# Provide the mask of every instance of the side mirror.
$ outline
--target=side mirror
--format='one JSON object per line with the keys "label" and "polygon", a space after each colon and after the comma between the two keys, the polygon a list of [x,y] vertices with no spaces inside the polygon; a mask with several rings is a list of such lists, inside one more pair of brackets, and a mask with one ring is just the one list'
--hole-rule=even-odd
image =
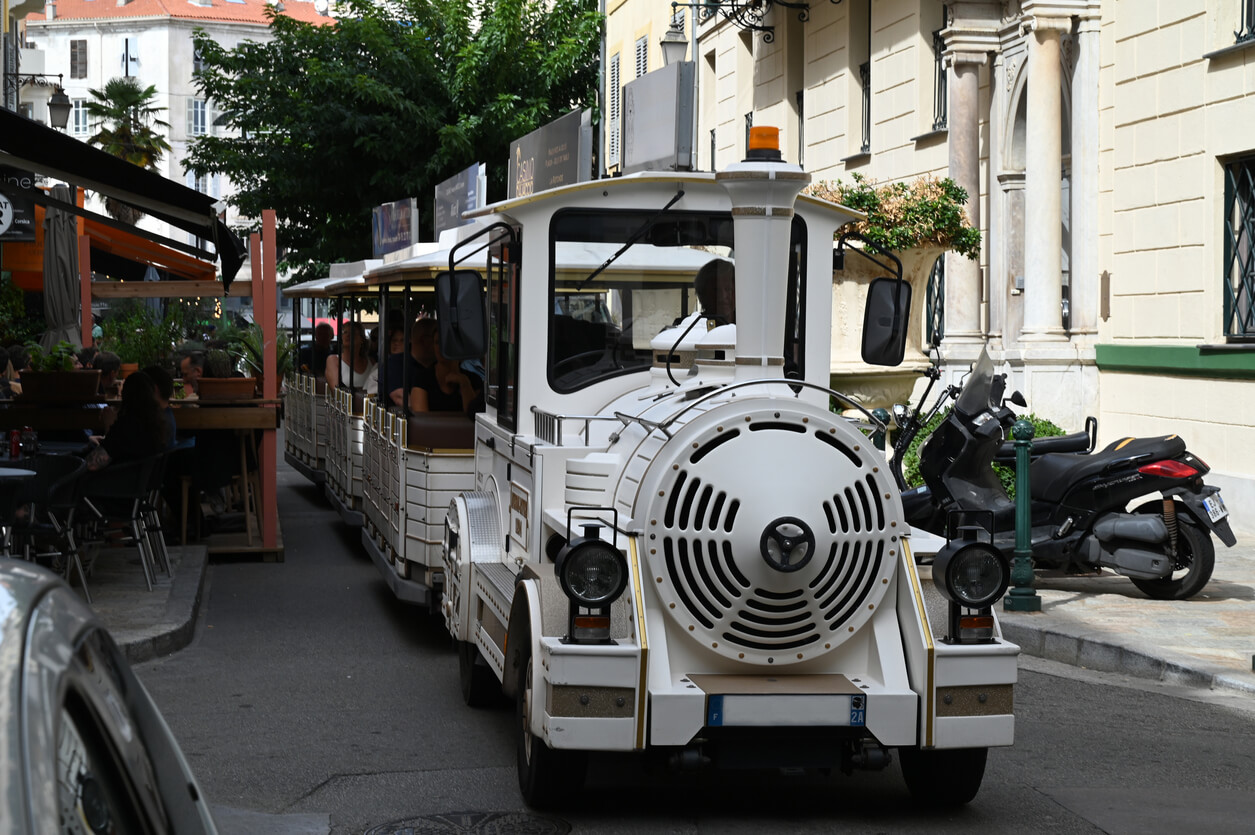
{"label": "side mirror", "polygon": [[1021,407],[1027,407],[1027,402],[1022,393],[1018,390],[1013,392],[1012,396],[1010,398],[1010,402]]}
{"label": "side mirror", "polygon": [[435,287],[439,328],[440,352],[447,358],[457,360],[482,358],[486,354],[487,342],[487,320],[483,286],[479,273],[473,270],[457,270],[453,272],[443,271],[436,276]]}
{"label": "side mirror", "polygon": [[900,279],[881,277],[873,280],[868,288],[863,326],[861,353],[863,361],[869,364],[885,366],[896,366],[902,363],[904,357],[911,300],[911,288],[908,282]]}

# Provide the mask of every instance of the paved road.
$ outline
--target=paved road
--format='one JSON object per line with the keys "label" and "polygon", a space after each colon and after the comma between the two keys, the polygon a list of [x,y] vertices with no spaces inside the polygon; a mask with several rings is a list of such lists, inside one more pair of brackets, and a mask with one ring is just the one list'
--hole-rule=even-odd
{"label": "paved road", "polygon": [[[281,489],[287,562],[211,565],[197,635],[187,650],[136,667],[175,731],[213,804],[223,833],[358,833],[366,831],[485,832],[494,821],[430,817],[459,812],[524,814],[515,781],[511,710],[474,711],[460,702],[456,662],[445,635],[418,610],[394,602],[350,531],[340,525],[316,490],[285,469]],[[1247,830],[1255,811],[1255,702],[1247,694],[1175,690],[1165,685],[1081,671],[1025,657],[1017,697],[1017,746],[992,752],[983,790],[968,808],[941,816],[912,807],[896,770],[828,779],[756,774],[644,774],[633,761],[611,758],[594,762],[588,790],[555,822],[532,820],[532,830],[614,833],[915,832],[1231,832]],[[518,819],[500,826],[494,831],[520,831]]]}

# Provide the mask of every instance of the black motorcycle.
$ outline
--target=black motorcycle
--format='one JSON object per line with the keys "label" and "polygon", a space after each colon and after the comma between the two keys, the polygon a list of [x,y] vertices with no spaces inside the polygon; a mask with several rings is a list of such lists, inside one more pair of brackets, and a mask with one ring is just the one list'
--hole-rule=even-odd
{"label": "black motorcycle", "polygon": [[[1236,544],[1219,488],[1203,483],[1209,466],[1188,451],[1180,436],[1120,439],[1095,453],[1096,422],[1083,433],[1034,441],[1030,475],[1033,568],[1091,572],[1106,568],[1128,577],[1140,590],[1155,599],[1186,599],[1201,591],[1211,577],[1214,561],[1213,532],[1227,547]],[[908,522],[915,528],[950,537],[958,527],[976,525],[986,530],[994,543],[1009,555],[1015,547],[1015,507],[991,465],[1009,459],[1012,443],[1005,442],[1017,417],[1003,400],[1006,377],[997,373],[985,350],[962,386],[948,386],[925,418],[921,419],[921,407],[941,373],[930,367],[928,388],[913,412],[899,406],[894,413],[901,432],[894,446],[892,469],[900,488]],[[920,430],[952,399],[954,407],[919,449],[919,468],[926,486],[907,490],[901,471],[902,457]],[[1022,407],[1028,405],[1017,391],[1008,401]]]}

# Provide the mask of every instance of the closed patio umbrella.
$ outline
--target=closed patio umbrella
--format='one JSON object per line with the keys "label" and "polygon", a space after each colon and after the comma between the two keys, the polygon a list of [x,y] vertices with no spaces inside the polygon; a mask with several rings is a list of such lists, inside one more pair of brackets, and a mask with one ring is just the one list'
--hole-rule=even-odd
{"label": "closed patio umbrella", "polygon": [[[44,309],[47,329],[39,340],[41,347],[48,350],[63,340],[80,346],[80,290],[79,286],[77,228],[74,216],[67,212],[49,207],[45,213],[43,274],[44,282]],[[59,184],[52,188],[50,196],[57,201],[73,202],[73,192],[67,185]]]}

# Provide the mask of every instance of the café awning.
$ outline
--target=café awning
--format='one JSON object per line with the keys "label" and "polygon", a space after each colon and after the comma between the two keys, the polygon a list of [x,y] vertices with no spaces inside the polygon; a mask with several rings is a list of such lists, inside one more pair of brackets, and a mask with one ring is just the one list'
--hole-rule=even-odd
{"label": "caf\u00e9 awning", "polygon": [[[220,264],[224,290],[228,290],[246,255],[245,245],[216,214],[214,198],[106,153],[73,137],[0,108],[0,163],[65,181],[115,199],[212,244]],[[38,204],[62,209],[107,225],[116,225],[116,221],[78,207],[55,201],[38,188],[21,192]],[[144,230],[134,229],[133,233],[170,247],[214,260],[214,254]]]}

